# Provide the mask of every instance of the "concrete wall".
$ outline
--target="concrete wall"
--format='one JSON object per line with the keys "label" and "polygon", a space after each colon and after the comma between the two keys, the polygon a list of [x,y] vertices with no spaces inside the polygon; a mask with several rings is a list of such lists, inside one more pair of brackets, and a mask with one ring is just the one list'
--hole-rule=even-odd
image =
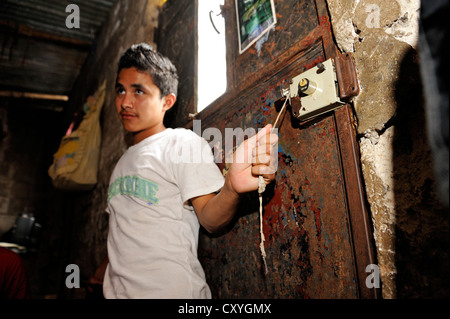
{"label": "concrete wall", "polygon": [[337,44],[342,52],[353,52],[356,61],[362,93],[353,101],[357,117],[361,159],[366,191],[371,210],[384,298],[403,298],[448,295],[448,226],[448,214],[437,197],[435,179],[426,128],[417,52],[418,22],[420,7],[420,0],[351,0],[345,1],[327,0]]}

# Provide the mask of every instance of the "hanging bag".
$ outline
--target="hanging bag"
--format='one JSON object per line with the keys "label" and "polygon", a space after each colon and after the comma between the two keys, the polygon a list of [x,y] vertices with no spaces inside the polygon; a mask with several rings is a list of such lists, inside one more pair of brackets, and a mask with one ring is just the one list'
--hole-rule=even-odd
{"label": "hanging bag", "polygon": [[53,157],[53,162],[48,171],[49,176],[51,177],[53,186],[59,189],[71,191],[80,191],[91,190],[97,183],[98,168],[100,155],[101,135],[101,129],[99,119],[105,96],[106,81],[104,81],[93,96],[88,97],[87,101],[84,106],[85,115],[77,129],[62,138],[59,148]]}

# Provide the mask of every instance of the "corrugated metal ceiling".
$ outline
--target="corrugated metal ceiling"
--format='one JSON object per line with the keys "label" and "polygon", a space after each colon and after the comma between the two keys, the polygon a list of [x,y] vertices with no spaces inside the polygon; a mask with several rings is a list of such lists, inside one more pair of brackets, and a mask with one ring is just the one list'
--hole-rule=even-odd
{"label": "corrugated metal ceiling", "polygon": [[[56,35],[88,41],[92,41],[98,29],[106,19],[115,1],[116,0],[18,0],[0,0],[0,20],[10,22],[29,27],[34,30]],[[72,11],[66,12],[66,9],[69,4],[76,4],[80,10],[80,29],[75,28],[71,29],[66,27],[66,19]]]}
{"label": "corrugated metal ceiling", "polygon": [[[117,0],[0,0],[0,93],[10,91],[27,92],[51,94],[69,94],[83,64],[90,52],[96,36],[101,26],[107,19],[112,8]],[[73,11],[66,12],[66,7],[70,4],[75,4],[79,7],[80,28],[67,28],[66,19]]]}

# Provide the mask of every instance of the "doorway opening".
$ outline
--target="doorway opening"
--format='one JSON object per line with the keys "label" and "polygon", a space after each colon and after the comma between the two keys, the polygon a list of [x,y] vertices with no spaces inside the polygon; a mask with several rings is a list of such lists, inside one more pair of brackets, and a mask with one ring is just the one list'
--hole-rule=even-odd
{"label": "doorway opening", "polygon": [[225,0],[198,0],[197,19],[198,17],[198,29],[197,90],[197,112],[200,112],[226,92],[227,83],[225,31],[225,22],[220,9]]}

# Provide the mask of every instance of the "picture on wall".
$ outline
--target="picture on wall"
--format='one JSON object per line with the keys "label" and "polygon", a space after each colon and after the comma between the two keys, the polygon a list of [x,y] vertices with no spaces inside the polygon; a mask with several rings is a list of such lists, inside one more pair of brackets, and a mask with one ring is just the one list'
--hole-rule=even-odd
{"label": "picture on wall", "polygon": [[276,18],[274,2],[273,0],[236,0],[236,7],[239,41],[239,49],[240,55],[267,32],[276,24]]}

